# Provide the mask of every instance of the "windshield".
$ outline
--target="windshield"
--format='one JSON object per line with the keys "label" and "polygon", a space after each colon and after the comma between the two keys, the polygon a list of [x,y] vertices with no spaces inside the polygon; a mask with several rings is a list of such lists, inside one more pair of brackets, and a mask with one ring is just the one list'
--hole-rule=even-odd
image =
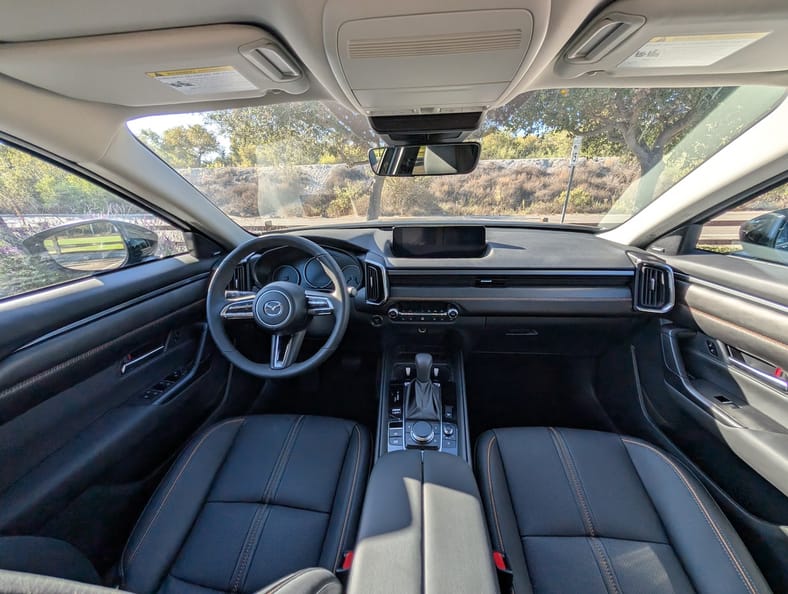
{"label": "windshield", "polygon": [[146,117],[128,122],[133,133],[234,220],[252,232],[300,226],[429,217],[467,217],[513,221],[579,224],[610,228],[630,218],[747,129],[782,101],[785,91],[776,87],[738,87],[610,89],[557,89],[524,93],[503,107],[487,112],[481,129],[470,138],[482,143],[481,161],[474,172],[463,175],[410,178],[376,177],[367,163],[367,151],[384,143],[369,127],[367,119],[333,102],[299,102],[198,113]]}

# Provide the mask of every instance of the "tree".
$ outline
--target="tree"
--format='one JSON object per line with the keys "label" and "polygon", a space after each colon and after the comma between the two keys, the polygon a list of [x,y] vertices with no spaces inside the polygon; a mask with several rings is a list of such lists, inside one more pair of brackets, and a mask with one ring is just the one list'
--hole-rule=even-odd
{"label": "tree", "polygon": [[140,138],[157,152],[161,154],[164,159],[175,168],[199,168],[222,156],[221,147],[215,135],[203,125],[194,124],[189,126],[179,126],[168,129],[161,135],[152,130],[147,129],[140,131]]}
{"label": "tree", "polygon": [[[278,104],[214,112],[206,114],[206,124],[216,127],[220,135],[229,139],[230,146],[229,160],[232,165],[244,167],[263,165],[305,165],[317,163],[343,163],[350,166],[366,161],[368,149],[379,144],[379,137],[370,129],[366,117],[350,110],[335,102],[302,102]],[[383,179],[377,176],[372,184],[367,219],[379,218]]]}
{"label": "tree", "polygon": [[[572,134],[586,136],[586,146],[598,154],[629,154],[638,161],[642,181],[648,172],[661,164],[666,152],[676,144],[681,137],[699,123],[734,89],[723,87],[706,88],[572,89],[558,89],[526,93],[516,98],[511,103],[488,114],[486,126],[516,133],[543,134],[547,132],[565,130]],[[651,175],[648,180],[639,183],[636,204],[641,207],[653,198],[657,175]]]}

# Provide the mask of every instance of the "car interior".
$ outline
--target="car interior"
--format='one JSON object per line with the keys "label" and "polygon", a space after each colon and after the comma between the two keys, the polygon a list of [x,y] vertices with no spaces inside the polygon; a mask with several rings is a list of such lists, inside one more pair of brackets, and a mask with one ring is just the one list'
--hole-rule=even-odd
{"label": "car interior", "polygon": [[746,593],[788,592],[788,50],[788,4],[783,0],[454,0],[268,0],[0,1],[0,594],[131,594]]}

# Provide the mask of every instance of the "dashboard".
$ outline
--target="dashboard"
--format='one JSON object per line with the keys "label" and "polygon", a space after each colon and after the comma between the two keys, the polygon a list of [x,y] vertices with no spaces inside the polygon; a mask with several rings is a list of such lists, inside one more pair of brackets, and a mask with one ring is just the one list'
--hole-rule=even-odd
{"label": "dashboard", "polygon": [[[656,257],[641,250],[612,243],[586,231],[535,227],[485,227],[482,244],[464,254],[449,244],[451,255],[447,256],[447,243],[452,237],[416,229],[406,250],[398,249],[396,226],[374,227],[332,227],[288,232],[314,240],[335,258],[353,292],[353,317],[376,326],[401,326],[405,324],[481,324],[485,327],[507,322],[513,332],[524,330],[516,318],[537,316],[603,318],[640,316],[672,306],[673,279],[671,270]],[[247,262],[253,291],[272,281],[289,281],[313,290],[329,291],[333,288],[320,263],[313,258],[289,249],[279,248],[255,256]],[[439,246],[415,244],[434,235],[443,237]],[[465,232],[456,225],[460,237],[466,237]]]}

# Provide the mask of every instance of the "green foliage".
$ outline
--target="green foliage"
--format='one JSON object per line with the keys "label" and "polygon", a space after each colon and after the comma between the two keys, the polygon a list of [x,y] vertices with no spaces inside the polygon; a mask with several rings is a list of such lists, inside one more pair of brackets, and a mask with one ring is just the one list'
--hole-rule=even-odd
{"label": "green foliage", "polygon": [[19,150],[0,143],[0,215],[5,214],[23,217],[30,214],[120,214],[140,211],[113,194],[90,182]]}
{"label": "green foliage", "polygon": [[179,126],[168,129],[160,135],[154,131],[147,129],[140,131],[140,139],[156,151],[174,168],[196,168],[220,162],[223,156],[221,147],[216,136],[204,126],[199,124],[194,124],[189,126]]}
{"label": "green foliage", "polygon": [[205,114],[205,123],[216,128],[219,134],[230,141],[229,164],[237,166],[301,165],[319,163],[352,163],[365,160],[368,148],[377,144],[377,136],[369,130],[366,118],[348,110],[336,103],[312,101],[269,105],[213,112]]}
{"label": "green foliage", "polygon": [[539,135],[534,134],[526,135],[513,134],[505,129],[493,129],[481,138],[482,148],[481,160],[494,160],[568,157],[571,151],[572,137],[565,131],[554,131]]}

